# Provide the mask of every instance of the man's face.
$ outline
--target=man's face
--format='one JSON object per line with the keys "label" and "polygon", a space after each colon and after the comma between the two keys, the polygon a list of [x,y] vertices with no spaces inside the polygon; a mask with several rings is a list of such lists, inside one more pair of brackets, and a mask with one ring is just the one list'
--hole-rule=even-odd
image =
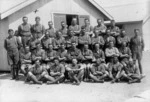
{"label": "man's face", "polygon": [[74,43],[72,43],[72,48],[76,48],[76,44]]}
{"label": "man's face", "polygon": [[53,23],[52,22],[48,22],[48,26],[52,28],[53,27]]}
{"label": "man's face", "polygon": [[30,52],[30,51],[29,47],[25,47],[25,49],[26,53]]}
{"label": "man's face", "polygon": [[115,26],[115,21],[111,21],[111,25],[114,26]]}
{"label": "man's face", "polygon": [[121,34],[123,37],[126,35],[126,32],[123,30]]}
{"label": "man's face", "polygon": [[88,44],[84,45],[85,50],[89,49],[88,48],[88,45],[86,45]]}
{"label": "man's face", "polygon": [[118,58],[116,57],[114,57],[114,63],[117,63],[118,62]]}
{"label": "man's face", "polygon": [[83,28],[81,29],[84,34],[85,32],[85,28]]}
{"label": "man's face", "polygon": [[14,31],[10,31],[9,34],[11,36],[15,35],[14,34]]}
{"label": "man's face", "polygon": [[69,30],[69,35],[72,36],[74,35],[74,31],[72,29],[70,32]]}
{"label": "man's face", "polygon": [[98,19],[100,20],[97,20],[98,25],[101,25],[102,24],[102,20]]}
{"label": "man's face", "polygon": [[138,36],[139,32],[138,30],[133,31],[135,32],[135,36]]}
{"label": "man's face", "polygon": [[49,45],[49,50],[52,51],[53,50],[53,46],[51,45]]}
{"label": "man's face", "polygon": [[124,47],[126,47],[126,42],[123,42],[122,45]]}
{"label": "man's face", "polygon": [[110,32],[112,31],[108,30],[106,32],[108,36],[112,33]]}
{"label": "man's face", "polygon": [[39,24],[40,23],[40,19],[38,18],[35,19],[36,24]]}
{"label": "man's face", "polygon": [[39,44],[37,44],[37,49],[41,49],[41,45]]}
{"label": "man's face", "polygon": [[110,42],[109,44],[111,48],[114,46],[113,42]]}
{"label": "man's face", "polygon": [[64,22],[62,22],[61,25],[63,27],[65,27],[66,26]]}
{"label": "man's face", "polygon": [[101,62],[100,59],[97,59],[96,62],[97,65],[100,65]]}
{"label": "man's face", "polygon": [[77,64],[77,60],[75,59],[73,59],[72,62],[74,65]]}
{"label": "man's face", "polygon": [[99,44],[96,44],[95,46],[95,50],[96,48],[97,50],[100,48]]}
{"label": "man's face", "polygon": [[55,65],[59,65],[59,63],[58,59],[55,59],[54,61]]}
{"label": "man's face", "polygon": [[89,25],[90,24],[89,20],[85,20],[85,25]]}
{"label": "man's face", "polygon": [[23,18],[23,23],[27,23],[28,22],[28,18]]}
{"label": "man's face", "polygon": [[40,61],[38,59],[35,63],[35,65],[40,66]]}
{"label": "man's face", "polygon": [[72,21],[75,26],[77,23],[77,19],[74,18]]}
{"label": "man's face", "polygon": [[61,45],[61,47],[64,51],[65,48],[65,45]]}
{"label": "man's face", "polygon": [[57,31],[57,37],[61,37],[62,35],[63,34],[59,31],[58,33]]}

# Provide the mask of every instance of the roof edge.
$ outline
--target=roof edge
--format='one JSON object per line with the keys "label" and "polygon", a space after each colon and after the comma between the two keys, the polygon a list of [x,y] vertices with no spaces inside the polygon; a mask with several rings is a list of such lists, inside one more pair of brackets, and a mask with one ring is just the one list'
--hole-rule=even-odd
{"label": "roof edge", "polygon": [[113,20],[114,18],[102,7],[96,2],[94,1],[96,0],[87,0],[91,3],[99,10],[107,17],[108,17],[109,20]]}
{"label": "roof edge", "polygon": [[17,11],[31,4],[36,1],[38,0],[28,0],[26,1],[25,1],[15,6],[4,12],[0,14],[0,20],[1,20],[7,17]]}

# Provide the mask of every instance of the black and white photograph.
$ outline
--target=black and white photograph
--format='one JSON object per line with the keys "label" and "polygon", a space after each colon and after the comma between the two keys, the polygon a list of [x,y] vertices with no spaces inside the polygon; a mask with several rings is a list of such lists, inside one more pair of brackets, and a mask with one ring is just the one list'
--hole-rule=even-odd
{"label": "black and white photograph", "polygon": [[150,0],[0,0],[0,102],[150,102],[150,67],[149,69],[150,61]]}

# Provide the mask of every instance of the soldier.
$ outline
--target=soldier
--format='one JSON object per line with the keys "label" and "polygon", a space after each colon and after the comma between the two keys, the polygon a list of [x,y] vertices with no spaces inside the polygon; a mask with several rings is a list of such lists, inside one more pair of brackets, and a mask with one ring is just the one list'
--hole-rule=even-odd
{"label": "soldier", "polygon": [[94,35],[93,34],[93,26],[90,25],[89,19],[84,19],[85,26],[84,24],[86,34],[88,34],[90,36]]}
{"label": "soldier", "polygon": [[81,34],[79,35],[78,42],[79,46],[78,44],[79,49],[82,49],[85,43],[86,44],[90,45],[91,44],[91,40],[90,36],[86,34],[85,29],[85,27],[83,25],[81,28]]}
{"label": "soldier", "polygon": [[106,31],[107,27],[106,27],[101,19],[97,19],[97,23],[98,25],[94,27],[94,31],[97,30],[99,31],[99,34],[104,34]]}
{"label": "soldier", "polygon": [[43,82],[41,81],[46,81],[44,80],[54,82],[54,79],[48,75],[48,73],[46,69],[42,66],[41,67],[41,63],[40,60],[36,60],[35,63],[30,69],[27,76],[27,81],[32,81],[36,84],[40,84],[40,86]]}
{"label": "soldier", "polygon": [[97,59],[95,64],[93,64],[93,65],[90,69],[90,74],[89,75],[92,80],[94,80],[94,82],[98,82],[103,83],[105,78],[110,74],[106,71],[106,66],[104,62],[99,59]]}
{"label": "soldier", "polygon": [[32,28],[31,24],[28,23],[28,18],[25,16],[22,18],[23,22],[20,26],[19,24],[18,30],[18,34],[21,36],[23,45],[24,46],[28,45],[31,37],[31,26]]}
{"label": "soldier", "polygon": [[73,82],[75,81],[77,84],[77,85],[81,85],[80,84],[83,78],[84,72],[83,68],[82,68],[80,64],[79,66],[77,59],[74,59],[73,57],[72,62],[72,63],[66,67],[66,69],[68,72],[69,77],[72,83]]}
{"label": "soldier", "polygon": [[40,23],[40,17],[38,15],[35,19],[36,25],[35,23],[32,27],[32,33],[36,35],[37,39],[41,38],[45,33],[45,27],[41,24]]}
{"label": "soldier", "polygon": [[94,46],[97,42],[99,44],[102,49],[103,47],[105,43],[105,42],[102,36],[99,36],[99,31],[97,30],[95,30],[94,33],[95,36],[91,38],[91,39],[92,48],[94,48]]}
{"label": "soldier", "polygon": [[53,64],[50,68],[50,75],[54,80],[55,81],[50,81],[46,83],[49,84],[53,84],[58,83],[58,84],[63,82],[64,80],[65,67],[63,66],[64,65],[59,63],[59,59],[57,58],[55,58],[54,61],[54,66]]}
{"label": "soldier", "polygon": [[22,45],[20,41],[19,43],[19,39],[15,36],[14,35],[14,31],[11,29],[9,29],[8,32],[9,36],[5,39],[4,46],[7,52],[7,57],[8,63],[10,66],[11,67],[12,79],[17,79],[18,81],[18,73],[19,67],[18,69],[19,55],[19,50],[17,49],[21,48]]}
{"label": "soldier", "polygon": [[48,71],[49,69],[54,63],[53,62],[54,58],[58,57],[57,56],[57,52],[54,50],[53,49],[53,45],[51,44],[48,45],[48,50],[46,52],[46,56],[45,61],[47,62],[46,67]]}
{"label": "soldier", "polygon": [[128,77],[132,78],[129,80],[129,84],[139,82],[141,82],[141,80],[144,76],[141,75],[138,68],[134,62],[133,60],[130,60],[128,65],[125,70],[125,72],[127,76]]}
{"label": "soldier", "polygon": [[65,50],[65,45],[62,43],[60,46],[60,47],[57,53],[58,58],[62,65],[63,64],[65,66],[68,56],[68,53],[66,49]]}
{"label": "soldier", "polygon": [[126,34],[125,30],[121,30],[121,32],[120,36],[117,37],[117,45],[119,49],[121,47],[123,42],[124,42],[128,45],[126,46],[129,46],[130,40],[128,36]]}
{"label": "soldier", "polygon": [[111,26],[110,27],[111,35],[115,37],[115,38],[120,35],[120,31],[119,27],[116,26],[115,21],[116,20],[111,20]]}
{"label": "soldier", "polygon": [[49,49],[48,46],[50,44],[54,45],[54,38],[52,38],[49,36],[49,32],[47,31],[45,32],[45,36],[41,41],[42,47],[45,51]]}
{"label": "soldier", "polygon": [[109,42],[113,42],[115,47],[116,43],[116,39],[112,36],[111,37],[111,33],[109,29],[107,29],[106,34],[104,37],[105,43],[105,47],[104,45],[105,49],[108,47],[109,47]]}
{"label": "soldier", "polygon": [[78,36],[80,32],[80,30],[81,30],[79,25],[77,23],[77,18],[73,18],[70,26],[69,25],[69,30],[73,30],[75,34],[75,36]]}
{"label": "soldier", "polygon": [[83,65],[82,65],[85,69],[84,79],[86,82],[89,78],[89,68],[93,65],[91,63],[93,59],[93,54],[91,50],[89,49],[89,45],[87,44],[85,44],[84,47],[83,51],[82,49],[83,61],[82,59]]}
{"label": "soldier", "polygon": [[79,63],[83,58],[81,51],[81,50],[76,47],[76,45],[77,47],[76,42],[72,42],[71,48],[68,50],[68,59],[71,63],[72,59],[76,59]]}
{"label": "soldier", "polygon": [[65,40],[66,40],[66,49],[69,49],[71,47],[71,43],[74,42],[78,45],[78,37],[76,36],[74,36],[74,34],[73,30],[69,30],[68,33],[68,35]]}
{"label": "soldier", "polygon": [[121,77],[124,75],[121,74],[122,68],[123,70],[123,65],[119,62],[117,57],[114,57],[114,59],[113,63],[109,63],[108,65],[109,73],[109,78],[112,79],[112,83],[119,82]]}
{"label": "soldier", "polygon": [[53,27],[53,23],[54,22],[50,21],[48,23],[49,28],[45,30],[47,30],[49,32],[50,36],[50,37],[55,38],[56,37],[55,32],[55,28]]}
{"label": "soldier", "polygon": [[54,49],[57,50],[58,50],[60,46],[62,43],[65,44],[65,38],[63,37],[61,32],[59,31],[57,31],[56,34],[56,36],[54,40]]}
{"label": "soldier", "polygon": [[113,42],[110,42],[109,45],[108,49],[107,47],[105,51],[106,58],[106,62],[114,63],[113,62],[114,57],[119,57],[119,52],[117,48],[115,47],[114,46]]}
{"label": "soldier", "polygon": [[67,36],[67,32],[68,32],[67,26],[63,20],[61,23],[61,29],[59,30],[62,34],[63,37],[66,37]]}
{"label": "soldier", "polygon": [[35,62],[36,60],[40,60],[42,62],[44,59],[45,61],[45,51],[41,48],[41,44],[39,43],[36,44],[36,49],[32,52],[32,56],[30,57],[32,57],[32,61]]}
{"label": "soldier", "polygon": [[127,65],[130,58],[131,60],[132,55],[131,51],[129,47],[127,47],[126,42],[122,42],[122,46],[119,50],[120,54],[120,60],[123,66],[126,67],[127,67]]}
{"label": "soldier", "polygon": [[135,29],[134,31],[135,35],[136,36],[132,37],[130,43],[131,41],[130,46],[132,53],[132,57],[134,61],[138,60],[139,70],[140,70],[140,74],[143,74],[142,66],[141,62],[142,56],[142,52],[144,49],[144,43],[143,38],[139,36],[139,29]]}
{"label": "soldier", "polygon": [[101,60],[99,61],[105,62],[105,55],[102,49],[100,49],[100,45],[101,44],[97,43],[95,45],[95,50],[93,50],[93,52],[94,60],[92,61],[96,60],[95,61],[99,59]]}
{"label": "soldier", "polygon": [[31,58],[31,54],[29,46],[26,46],[25,48],[25,52],[20,54],[21,65],[21,69],[22,73],[26,76],[28,72],[28,70],[31,68],[32,64],[31,66],[32,63]]}

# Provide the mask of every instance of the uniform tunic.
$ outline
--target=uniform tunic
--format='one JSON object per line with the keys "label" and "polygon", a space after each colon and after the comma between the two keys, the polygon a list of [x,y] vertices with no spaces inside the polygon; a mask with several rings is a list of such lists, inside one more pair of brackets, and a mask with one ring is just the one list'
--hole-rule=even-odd
{"label": "uniform tunic", "polygon": [[42,36],[45,32],[45,27],[42,25],[40,24],[36,25],[38,24],[34,24],[32,27],[32,33],[36,35],[37,38],[41,38]]}
{"label": "uniform tunic", "polygon": [[41,57],[41,60],[44,60],[45,58],[45,51],[43,49],[37,50],[36,48],[35,52],[32,53],[32,60],[35,61],[36,59],[36,57]]}
{"label": "uniform tunic", "polygon": [[[119,49],[120,55],[120,57],[121,61],[127,62],[131,56],[132,55],[131,50],[127,47],[123,48],[121,48]],[[123,55],[126,54],[130,56],[128,57],[121,57]]]}
{"label": "uniform tunic", "polygon": [[105,55],[103,51],[104,50],[99,49],[98,51],[94,50],[93,53],[94,58],[96,59],[100,59],[101,61],[105,61]]}
{"label": "uniform tunic", "polygon": [[52,38],[43,38],[41,42],[42,44],[42,46],[44,50],[48,50],[48,45],[50,44],[54,45],[54,39]]}
{"label": "uniform tunic", "polygon": [[61,44],[65,44],[66,42],[64,38],[65,37],[61,37],[59,38],[55,38],[54,41],[54,48],[57,48],[58,50],[58,46],[59,48]]}
{"label": "uniform tunic", "polygon": [[18,48],[20,44],[21,46],[21,44],[17,38],[16,36],[12,36],[14,37],[9,37],[5,39],[4,46],[7,51],[7,57],[8,63],[9,65],[18,64],[19,58],[19,53]]}
{"label": "uniform tunic", "polygon": [[120,48],[123,42],[124,42],[128,45],[130,41],[129,37],[127,36],[123,36],[125,37],[118,36],[117,39],[117,44]]}
{"label": "uniform tunic", "polygon": [[91,71],[92,75],[93,74],[97,72],[95,71],[102,72],[104,75],[106,71],[106,67],[103,63],[99,65],[95,64],[92,66]]}
{"label": "uniform tunic", "polygon": [[102,36],[97,36],[99,37],[92,37],[91,40],[92,45],[96,44],[97,43],[101,45],[102,46],[103,46],[105,42]]}
{"label": "uniform tunic", "polygon": [[62,64],[56,65],[55,64],[51,66],[50,71],[50,72],[54,72],[55,73],[60,72],[62,74],[66,73],[65,72],[65,68]]}
{"label": "uniform tunic", "polygon": [[[77,25],[71,25],[69,26],[69,30],[74,30],[72,31],[77,32],[81,30],[79,25],[75,24]],[[78,33],[75,33],[76,36]]]}
{"label": "uniform tunic", "polygon": [[48,31],[50,35],[50,37],[51,37],[55,38],[56,37],[55,33],[55,29],[53,28],[49,28],[45,30]]}
{"label": "uniform tunic", "polygon": [[70,37],[72,36],[67,36],[65,40],[66,40],[66,47],[69,48],[71,47],[71,43],[73,43],[73,42],[77,44],[78,46],[78,37],[76,36],[74,36]]}
{"label": "uniform tunic", "polygon": [[97,30],[101,33],[105,33],[105,32],[107,28],[103,23],[101,26],[98,25],[94,27],[94,31]]}

